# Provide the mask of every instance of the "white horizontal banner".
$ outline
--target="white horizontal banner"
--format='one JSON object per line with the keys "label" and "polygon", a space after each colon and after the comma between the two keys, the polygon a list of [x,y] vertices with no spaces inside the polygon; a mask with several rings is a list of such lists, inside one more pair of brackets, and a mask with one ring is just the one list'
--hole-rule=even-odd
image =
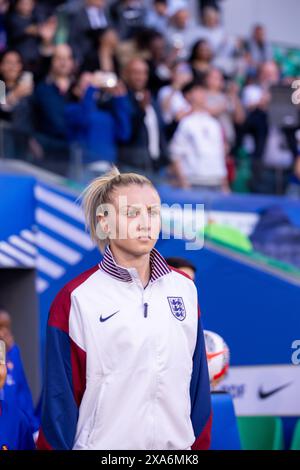
{"label": "white horizontal banner", "polygon": [[219,385],[217,390],[225,390],[231,394],[234,400],[235,410],[238,416],[268,415],[287,416],[300,416],[300,365],[272,365],[268,366],[252,366],[230,367],[229,372],[225,379]]}

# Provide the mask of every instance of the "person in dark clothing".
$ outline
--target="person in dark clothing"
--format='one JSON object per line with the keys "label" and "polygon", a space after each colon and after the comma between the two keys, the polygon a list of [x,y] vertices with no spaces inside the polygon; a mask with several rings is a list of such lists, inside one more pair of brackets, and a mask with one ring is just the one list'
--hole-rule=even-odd
{"label": "person in dark clothing", "polygon": [[9,1],[7,0],[1,0],[0,3],[0,52],[3,52],[7,47],[7,40],[6,21],[7,13],[9,9]]}
{"label": "person in dark clothing", "polygon": [[83,62],[85,57],[92,51],[94,42],[95,34],[108,26],[109,22],[105,9],[106,4],[106,0],[86,0],[83,8],[79,9],[70,22],[70,27],[69,44],[71,45],[76,61],[81,65]]}
{"label": "person in dark clothing", "polygon": [[171,75],[170,68],[168,64],[167,47],[166,41],[164,37],[161,33],[154,31],[150,37],[148,45],[148,49],[150,53],[150,58],[148,62],[149,70],[149,74],[148,87],[151,92],[156,97],[160,89],[170,83]]}
{"label": "person in dark clothing", "polygon": [[4,400],[3,392],[2,388],[5,382],[7,373],[7,368],[5,364],[0,363],[0,451],[15,450],[34,450],[35,448],[30,426],[28,420],[22,411]]}
{"label": "person in dark clothing", "polygon": [[74,62],[71,49],[67,44],[56,46],[55,52],[52,58],[50,73],[44,81],[40,82],[36,88],[34,96],[34,114],[37,134],[36,138],[42,149],[41,159],[37,163],[43,167],[57,172],[64,175],[67,173],[69,161],[69,150],[65,119],[65,106],[69,102],[70,94],[70,89],[73,82],[72,79],[74,68]]}
{"label": "person in dark clothing", "polygon": [[38,16],[35,8],[35,4],[34,0],[17,0],[12,11],[8,16],[7,23],[8,41],[9,45],[20,53],[27,68],[32,68],[39,57],[39,45],[40,41],[39,32],[39,25],[41,20]]}
{"label": "person in dark clothing", "polygon": [[110,72],[119,75],[120,70],[120,66],[119,61],[117,57],[117,49],[119,41],[118,35],[115,29],[108,27],[96,33],[95,47],[91,50],[85,59],[82,66],[82,70],[85,71],[93,72],[97,70],[100,70],[104,72]]}
{"label": "person in dark clothing", "polygon": [[149,91],[146,87],[148,79],[149,70],[146,62],[140,59],[136,58],[128,62],[124,70],[124,79],[129,91],[129,97],[131,105],[131,120],[132,130],[131,137],[128,143],[119,145],[119,166],[126,171],[141,171],[146,173],[151,176],[158,172],[161,168],[169,163],[169,159],[162,121],[159,110]]}
{"label": "person in dark clothing", "polygon": [[204,39],[200,39],[193,45],[190,57],[189,62],[191,66],[194,78],[196,80],[203,83],[206,75],[209,71],[212,65],[213,53],[211,48],[208,42]]}
{"label": "person in dark clothing", "polygon": [[142,0],[118,0],[111,4],[110,11],[110,16],[116,29],[117,29],[120,35],[121,39],[130,39],[136,35],[146,24],[147,12]]}
{"label": "person in dark clothing", "polygon": [[17,158],[24,157],[26,153],[30,135],[32,131],[31,120],[31,102],[33,90],[33,85],[32,74],[24,71],[22,59],[19,53],[13,50],[6,50],[0,58],[0,78],[5,84],[5,88],[6,98],[5,103],[0,103],[0,121],[4,156],[7,158]]}
{"label": "person in dark clothing", "polygon": [[57,25],[57,20],[55,16],[45,17],[44,13],[39,9],[33,0],[18,0],[11,12],[7,17],[6,24],[9,46],[19,52],[23,60],[25,68],[36,74],[38,73],[41,60],[44,56],[44,54],[48,55],[49,49],[49,45],[53,40]]}

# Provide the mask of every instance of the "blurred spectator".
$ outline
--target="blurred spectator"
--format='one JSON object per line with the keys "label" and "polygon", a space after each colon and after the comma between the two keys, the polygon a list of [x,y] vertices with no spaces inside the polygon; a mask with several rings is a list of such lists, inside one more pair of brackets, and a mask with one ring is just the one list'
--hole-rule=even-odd
{"label": "blurred spectator", "polygon": [[8,406],[14,409],[18,409],[24,413],[31,427],[32,434],[38,430],[39,424],[35,419],[33,405],[31,394],[24,371],[19,349],[14,340],[11,328],[11,318],[8,312],[2,307],[0,309],[0,339],[5,342],[7,354],[7,375],[5,384],[3,390],[4,399]]}
{"label": "blurred spectator", "polygon": [[40,33],[39,30],[42,20],[37,13],[36,7],[36,2],[33,0],[17,0],[12,8],[12,10],[8,16],[7,21],[7,26],[8,40],[10,47],[18,51],[21,55],[26,67],[33,70],[35,65],[39,58]]}
{"label": "blurred spectator", "polygon": [[171,159],[173,163],[173,171],[179,186],[185,188],[194,187],[212,191],[221,190],[227,191],[228,189],[225,160],[225,153],[223,133],[220,125],[216,119],[210,116],[206,109],[206,91],[198,82],[189,82],[183,89],[183,93],[192,108],[192,112],[181,120],[170,144]]}
{"label": "blurred spectator", "polygon": [[176,129],[177,126],[180,121],[190,110],[190,106],[184,97],[181,90],[183,86],[192,80],[192,73],[189,65],[185,62],[180,61],[174,64],[172,68],[172,81],[170,85],[161,88],[158,95],[158,101],[162,112],[162,116],[166,127],[167,137],[171,138]]}
{"label": "blurred spectator", "polygon": [[220,6],[219,3],[223,0],[199,0],[200,11],[203,12],[203,10],[207,7],[212,7],[218,10],[218,11],[220,10]]}
{"label": "blurred spectator", "polygon": [[79,9],[70,22],[70,29],[69,42],[72,48],[76,60],[81,64],[88,53],[92,52],[95,33],[108,26],[108,19],[105,8],[106,6],[106,0],[85,0],[83,7]]}
{"label": "blurred spectator", "polygon": [[239,126],[244,122],[244,111],[238,95],[238,88],[231,84],[229,90],[229,94],[225,94],[225,87],[223,75],[218,69],[212,68],[207,74],[205,82],[207,89],[207,93],[206,106],[208,111],[213,117],[217,118],[223,130],[226,141],[231,148],[234,144],[235,140],[235,130],[234,126],[235,124]]}
{"label": "blurred spectator", "polygon": [[110,15],[115,27],[117,30],[122,40],[131,38],[144,27],[146,23],[146,19],[147,11],[143,0],[117,0],[110,6]]}
{"label": "blurred spectator", "polygon": [[82,70],[87,71],[93,72],[99,70],[106,72],[110,72],[114,73],[118,75],[120,71],[120,66],[119,61],[117,57],[117,52],[119,41],[118,34],[112,27],[108,27],[98,32],[96,40],[96,44],[94,48],[89,52],[83,63]]}
{"label": "blurred spectator", "polygon": [[122,83],[117,82],[116,77],[114,82],[110,87],[109,77],[104,73],[99,72],[94,74],[86,73],[82,74],[73,89],[74,101],[66,107],[66,111],[67,127],[70,133],[70,137],[73,142],[79,143],[83,152],[82,158],[83,163],[87,166],[87,170],[94,171],[99,173],[103,169],[107,170],[108,164],[115,163],[117,155],[117,143],[127,141],[131,135],[130,120],[130,107],[126,89]]}
{"label": "blurred spectator", "polygon": [[261,161],[263,156],[267,139],[269,127],[268,120],[268,109],[270,98],[269,90],[272,85],[279,83],[280,75],[277,65],[273,61],[262,64],[259,70],[258,75],[256,80],[251,77],[245,87],[242,94],[242,100],[246,110],[246,119],[243,131],[244,135],[247,134],[253,136],[254,144],[253,157],[257,162]]}
{"label": "blurred spectator", "polygon": [[9,7],[9,1],[7,0],[0,0],[0,54],[4,51],[7,46],[7,40],[6,21],[6,17]]}
{"label": "blurred spectator", "polygon": [[202,24],[197,29],[197,38],[206,40],[211,47],[214,57],[214,65],[221,69],[226,76],[231,76],[235,73],[236,65],[237,67],[236,60],[237,48],[238,42],[227,34],[223,26],[220,21],[220,13],[215,7],[207,7],[203,9],[202,18]]}
{"label": "blurred spectator", "polygon": [[150,36],[148,45],[149,55],[150,56],[148,61],[149,71],[149,75],[148,86],[151,92],[155,96],[156,96],[160,88],[170,83],[171,75],[169,65],[169,58],[167,52],[167,46],[165,38],[162,34],[157,32],[153,32]]}
{"label": "blurred spectator", "polygon": [[199,38],[207,40],[212,50],[215,55],[221,55],[228,43],[228,39],[224,29],[220,22],[220,13],[216,8],[212,7],[207,7],[203,9],[202,18],[202,24],[198,27],[197,33]]}
{"label": "blurred spectator", "polygon": [[153,0],[152,8],[148,11],[146,19],[146,24],[148,27],[156,29],[159,32],[163,34],[165,33],[168,23],[168,0]]}
{"label": "blurred spectator", "polygon": [[31,71],[37,74],[41,56],[49,55],[49,47],[52,54],[51,47],[57,27],[57,18],[53,16],[46,18],[40,13],[35,0],[18,0],[8,15],[7,22],[7,26],[8,40],[10,47],[18,51],[21,55],[26,69]]}
{"label": "blurred spectator", "polygon": [[192,67],[193,74],[196,80],[202,81],[207,73],[210,69],[212,62],[213,55],[212,50],[208,42],[204,39],[199,39],[193,46],[190,57],[189,61]]}
{"label": "blurred spectator", "polygon": [[31,96],[33,92],[33,77],[31,72],[25,72],[23,68],[22,58],[18,52],[13,50],[7,50],[2,55],[0,59],[0,79],[5,82],[6,90],[6,104],[0,104],[0,119],[2,139],[4,146],[4,152],[6,157],[11,158],[17,158],[24,157],[26,153],[28,138],[32,131],[30,110]]}
{"label": "blurred spectator", "polygon": [[251,37],[247,44],[247,49],[249,56],[250,67],[255,70],[260,65],[265,62],[272,60],[272,48],[270,43],[266,39],[266,34],[265,29],[263,25],[255,25],[252,32]]}
{"label": "blurred spectator", "polygon": [[15,450],[34,450],[35,447],[30,426],[26,417],[21,411],[14,406],[8,406],[7,402],[3,398],[3,392],[2,388],[6,380],[7,369],[5,365],[0,364],[0,451]]}
{"label": "blurred spectator", "polygon": [[131,137],[128,143],[120,145],[119,152],[119,166],[124,171],[140,171],[146,173],[150,176],[158,172],[160,168],[168,163],[168,153],[163,129],[163,125],[159,110],[150,93],[146,87],[147,85],[149,72],[147,63],[140,59],[132,59],[125,68],[123,76],[129,92],[129,96],[131,107],[131,122],[132,130]]}
{"label": "blurred spectator", "polygon": [[188,57],[192,45],[196,39],[196,33],[195,29],[190,20],[190,14],[186,2],[183,0],[175,0],[171,4],[169,11],[169,26],[166,31],[166,37],[171,48],[176,50],[178,58],[182,59],[186,59]]}
{"label": "blurred spectator", "polygon": [[193,281],[195,280],[196,268],[194,264],[185,258],[177,257],[167,257],[166,260],[169,266],[170,266],[183,272],[189,276]]}
{"label": "blurred spectator", "polygon": [[36,135],[37,140],[41,147],[41,152],[37,163],[47,169],[52,170],[64,175],[67,173],[69,162],[69,152],[65,119],[65,107],[70,98],[70,89],[73,82],[74,62],[71,49],[67,44],[56,46],[54,54],[52,58],[50,72],[46,79],[38,84],[35,91],[34,98],[34,115],[37,134]]}

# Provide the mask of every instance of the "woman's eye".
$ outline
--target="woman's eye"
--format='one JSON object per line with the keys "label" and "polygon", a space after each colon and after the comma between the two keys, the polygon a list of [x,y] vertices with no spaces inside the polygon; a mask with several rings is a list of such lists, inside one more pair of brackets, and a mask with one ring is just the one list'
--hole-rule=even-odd
{"label": "woman's eye", "polygon": [[149,211],[151,216],[156,216],[160,214],[160,213],[159,209],[155,208],[157,209],[152,209]]}
{"label": "woman's eye", "polygon": [[138,214],[138,210],[136,209],[131,209],[127,211],[127,216],[130,217],[136,217]]}

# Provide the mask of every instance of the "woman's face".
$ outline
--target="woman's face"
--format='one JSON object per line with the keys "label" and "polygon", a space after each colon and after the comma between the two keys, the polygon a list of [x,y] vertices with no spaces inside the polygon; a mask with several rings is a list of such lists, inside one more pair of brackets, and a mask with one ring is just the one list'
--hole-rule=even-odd
{"label": "woman's face", "polygon": [[107,217],[107,221],[110,232],[110,242],[112,246],[116,246],[129,254],[136,256],[147,254],[152,250],[159,236],[161,225],[161,215],[160,210],[161,202],[157,191],[152,187],[146,184],[141,186],[133,183],[132,185],[118,188],[113,195],[113,203],[115,210],[115,214],[110,213]]}
{"label": "woman's face", "polygon": [[212,51],[209,45],[206,41],[202,41],[198,46],[196,52],[196,59],[199,60],[210,61],[212,57]]}
{"label": "woman's face", "polygon": [[19,0],[16,5],[16,9],[18,13],[24,16],[29,16],[31,15],[35,5],[34,0]]}
{"label": "woman's face", "polygon": [[211,70],[208,75],[207,78],[207,85],[208,89],[216,91],[222,91],[224,84],[224,82],[222,74],[217,70]]}
{"label": "woman's face", "polygon": [[17,81],[22,71],[22,63],[19,54],[15,52],[10,52],[5,55],[0,65],[0,73],[2,76],[5,82],[12,82]]}

